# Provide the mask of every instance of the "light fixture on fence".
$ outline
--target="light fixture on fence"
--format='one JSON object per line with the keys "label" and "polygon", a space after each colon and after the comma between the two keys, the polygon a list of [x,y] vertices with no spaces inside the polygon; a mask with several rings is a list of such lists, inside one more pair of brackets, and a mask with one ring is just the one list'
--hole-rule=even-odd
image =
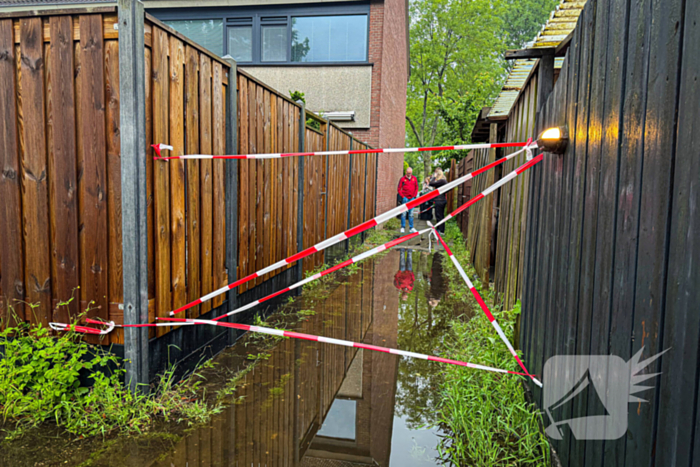
{"label": "light fixture on fence", "polygon": [[553,127],[546,130],[539,135],[537,142],[539,149],[556,154],[563,154],[567,147],[569,139],[568,134],[568,127],[565,125],[557,127]]}

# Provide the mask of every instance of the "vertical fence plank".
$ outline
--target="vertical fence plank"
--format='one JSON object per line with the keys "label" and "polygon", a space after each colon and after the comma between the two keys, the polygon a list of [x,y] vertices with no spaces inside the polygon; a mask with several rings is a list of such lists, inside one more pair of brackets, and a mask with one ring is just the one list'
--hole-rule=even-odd
{"label": "vertical fence plank", "polygon": [[[283,204],[282,219],[282,257],[289,257],[289,220],[291,214],[289,210],[290,189],[289,182],[289,171],[290,163],[289,158],[284,158],[282,161],[283,166],[282,171],[282,200]],[[282,151],[286,152],[289,151],[288,145],[289,131],[288,127],[289,119],[289,103],[285,99],[282,103],[282,112],[280,118],[282,122],[282,136],[280,146]]]}
{"label": "vertical fence plank", "polygon": [[3,240],[0,244],[0,265],[2,269],[0,276],[0,316],[4,318],[11,305],[20,320],[25,319],[24,306],[16,301],[25,299],[24,262],[23,264],[24,250],[22,239],[21,185],[24,175],[20,170],[17,116],[17,98],[19,91],[16,79],[16,61],[12,19],[0,20],[0,57],[6,57],[0,61],[0,197],[3,201],[0,205],[0,236]]}
{"label": "vertical fence plank", "polygon": [[[632,346],[632,356],[644,346],[643,358],[647,358],[677,343],[663,341],[663,319],[668,312],[665,308],[667,276],[670,267],[678,267],[668,263],[669,227],[674,170],[688,170],[675,164],[675,149],[678,100],[687,98],[678,94],[678,76],[681,57],[681,39],[680,28],[684,18],[684,10],[686,3],[680,0],[670,0],[662,2],[651,2],[650,49],[646,113],[644,132],[644,150],[638,239],[639,245],[634,310],[634,334],[645,337],[635,340]],[[654,451],[656,431],[656,404],[641,404],[635,424],[636,445],[641,448],[626,461],[631,465],[671,464],[667,454]],[[658,373],[666,356],[648,366],[647,372]],[[660,386],[656,385],[654,391],[646,393],[647,397],[658,397]]]}
{"label": "vertical fence plank", "polygon": [[[200,168],[200,215],[201,269],[200,273],[202,293],[209,293],[215,289],[213,278],[213,166],[212,160],[202,160]],[[199,54],[199,139],[200,149],[203,154],[212,154],[212,78],[211,59],[203,54]],[[200,315],[210,311],[212,307],[212,301],[207,301],[200,306]]]}
{"label": "vertical fence plank", "polygon": [[[109,244],[109,293],[108,298],[110,319],[114,319],[113,312],[118,320],[123,320],[123,294],[124,290],[122,256],[122,193],[121,170],[120,117],[119,47],[118,41],[105,41],[105,68],[106,122],[108,206]],[[116,330],[111,336],[112,343],[123,343],[124,335],[122,330]]]}
{"label": "vertical fence plank", "polygon": [[49,322],[51,307],[51,268],[49,252],[49,219],[46,141],[44,135],[45,122],[44,101],[44,63],[41,18],[21,18],[20,23],[20,42],[21,64],[19,72],[19,84],[21,91],[21,109],[20,118],[23,122],[21,138],[22,150],[22,206],[24,238],[24,244],[28,246],[25,251],[25,269],[26,301],[39,306],[27,311],[27,320],[45,325]]}
{"label": "vertical fence plank", "polygon": [[[242,160],[239,165],[239,194],[238,198],[239,206],[239,238],[238,253],[239,257],[238,262],[238,276],[241,277],[248,275],[249,271],[249,204],[250,193],[248,189],[249,173],[250,162],[246,160]],[[242,75],[238,75],[239,89],[239,108],[240,112],[239,125],[239,131],[240,153],[248,153],[249,149],[249,116],[248,81],[246,77]],[[245,284],[239,288],[239,293],[246,289]]]}
{"label": "vertical fence plank", "polygon": [[[256,270],[259,270],[266,266],[264,254],[264,235],[265,231],[264,220],[264,202],[265,192],[264,161],[256,160],[256,191],[255,198],[256,204],[255,208],[256,220],[256,243],[255,248]],[[264,91],[262,86],[256,86],[255,93],[256,142],[258,152],[264,152],[265,143],[264,139]],[[259,286],[263,281],[264,277],[258,277],[255,283]]]}
{"label": "vertical fence plank", "polygon": [[[200,227],[201,223],[200,214],[200,166],[202,162],[194,160],[186,162],[187,198],[186,212],[187,252],[187,302],[192,302],[202,295],[200,271],[201,265],[201,234]],[[185,142],[185,151],[189,154],[195,154],[200,152],[199,137],[199,60],[199,54],[195,48],[185,45],[185,71],[184,75],[185,89],[185,125],[186,129]],[[188,316],[197,317],[201,314],[197,305],[188,311]]]}
{"label": "vertical fence plank", "polygon": [[67,307],[61,307],[53,312],[55,321],[68,322],[70,316],[76,316],[79,310],[80,294],[76,289],[80,285],[78,226],[78,178],[75,155],[76,151],[75,104],[73,56],[72,23],[71,17],[50,17],[51,41],[51,57],[49,61],[50,85],[47,89],[48,95],[48,139],[50,143],[49,161],[50,173],[52,244],[53,248],[52,279],[54,298],[63,301],[75,296],[74,300]]}
{"label": "vertical fence plank", "polygon": [[[167,317],[169,312],[172,308],[171,294],[170,217],[170,198],[169,194],[170,178],[169,167],[167,163],[155,162],[154,167],[154,195],[155,233],[156,317]],[[169,82],[168,51],[169,47],[168,36],[165,31],[154,26],[152,36],[152,57],[153,83],[152,87],[153,105],[153,140],[157,143],[169,140]],[[157,327],[156,334],[160,337],[166,333],[166,327]]]}
{"label": "vertical fence plank", "polygon": [[[674,172],[673,193],[666,308],[675,312],[667,312],[664,327],[664,346],[670,345],[682,351],[682,358],[664,359],[659,385],[664,389],[659,400],[659,426],[670,428],[658,431],[657,452],[657,464],[670,465],[671,459],[659,459],[664,453],[673,453],[673,460],[679,465],[691,465],[697,462],[699,441],[697,434],[697,403],[698,382],[695,377],[698,364],[697,343],[699,339],[700,316],[697,312],[697,304],[700,300],[697,285],[700,281],[700,252],[697,235],[689,234],[700,230],[700,217],[696,207],[698,181],[700,177],[700,160],[697,156],[699,140],[696,124],[700,119],[700,84],[697,79],[700,74],[700,61],[694,52],[700,40],[700,26],[697,21],[700,16],[700,5],[696,2],[686,2],[683,39],[683,63],[680,72],[680,100],[678,108],[678,135],[676,143],[676,168]],[[686,403],[691,394],[695,396],[695,420],[689,420]]]}
{"label": "vertical fence plank", "polygon": [[[278,211],[279,192],[280,186],[277,179],[277,173],[279,161],[273,158],[270,162],[270,184],[271,188],[270,225],[271,232],[270,243],[270,253],[271,263],[275,262],[279,260],[277,252],[279,234]],[[270,146],[271,152],[277,152],[277,130],[278,126],[277,107],[277,97],[273,92],[270,97]],[[280,271],[276,271],[271,274],[275,275]]]}
{"label": "vertical fence plank", "polygon": [[101,15],[80,15],[80,68],[79,81],[81,93],[78,124],[79,158],[79,186],[81,213],[81,293],[83,300],[94,303],[95,311],[88,314],[108,320],[108,244],[107,181],[105,151],[105,110],[102,26]]}
{"label": "vertical fence plank", "polygon": [[[185,161],[177,159],[166,163],[170,171],[170,187],[171,259],[171,272],[172,308],[176,309],[184,305],[187,299],[186,274],[186,254],[185,195]],[[169,36],[170,57],[169,66],[169,141],[175,155],[183,155],[185,150],[184,119],[184,77],[185,55],[184,44],[174,36]]]}
{"label": "vertical fence plank", "polygon": [[[263,163],[263,188],[262,192],[263,198],[263,261],[264,267],[272,263],[271,258],[271,238],[272,234],[271,211],[271,203],[272,199],[271,186],[271,161],[266,159]],[[263,129],[262,127],[264,144],[262,148],[262,152],[267,153],[271,153],[271,137],[270,102],[270,91],[265,89],[263,93]],[[266,280],[270,278],[272,274],[266,274],[262,280]]]}
{"label": "vertical fence plank", "polygon": [[[153,85],[152,66],[152,49],[145,46],[144,57],[145,107],[146,183],[147,250],[147,275],[148,299],[152,299],[156,297],[155,234],[155,210],[154,206],[155,202],[154,187],[154,162],[153,158],[155,151],[151,146],[153,144],[153,100],[152,89]],[[148,322],[153,322],[155,319],[155,305],[148,310]],[[155,329],[149,329],[149,334],[150,338],[155,337]]]}
{"label": "vertical fence plank", "polygon": [[[284,235],[284,214],[285,210],[284,201],[284,179],[285,161],[281,160],[276,162],[275,183],[277,187],[276,204],[276,213],[275,217],[276,221],[276,251],[275,262],[285,258],[283,249],[285,244],[283,239]],[[282,152],[284,147],[284,99],[278,97],[276,100],[276,118],[272,121],[276,128],[275,152]]]}
{"label": "vertical fence plank", "polygon": [[[214,248],[213,267],[214,285],[216,289],[222,287],[227,281],[225,254],[226,254],[225,235],[225,174],[224,161],[220,159],[213,162],[214,171],[213,182],[213,242]],[[212,129],[213,145],[212,149],[215,154],[223,154],[225,150],[225,111],[223,77],[223,65],[219,62],[213,62],[212,89]],[[217,307],[223,303],[225,296],[221,295],[213,300],[213,306]]]}
{"label": "vertical fence plank", "polygon": [[[251,273],[257,270],[256,253],[257,215],[256,211],[257,207],[257,161],[253,160],[245,161],[248,166],[248,201],[249,205],[248,214],[248,236],[249,248],[248,255],[249,267],[247,273]],[[249,135],[249,142],[248,153],[257,153],[257,124],[256,85],[252,82],[248,80],[248,113],[249,123],[248,127]],[[246,290],[253,286],[256,282],[252,281],[244,285]]]}

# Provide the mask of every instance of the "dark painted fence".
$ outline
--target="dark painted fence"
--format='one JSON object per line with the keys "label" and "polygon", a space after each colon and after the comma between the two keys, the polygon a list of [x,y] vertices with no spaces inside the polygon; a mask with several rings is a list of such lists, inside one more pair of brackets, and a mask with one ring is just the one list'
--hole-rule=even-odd
{"label": "dark painted fence", "polygon": [[[688,466],[700,464],[698,381],[700,325],[700,216],[698,212],[700,176],[697,123],[700,119],[700,60],[697,53],[700,36],[700,2],[688,0],[589,0],[580,18],[558,80],[538,118],[537,131],[553,125],[568,124],[571,140],[564,156],[547,154],[544,162],[533,169],[529,195],[524,274],[521,343],[529,370],[541,374],[548,358],[555,355],[616,355],[627,361],[640,350],[643,360],[666,350],[665,354],[640,371],[651,378],[641,384],[650,388],[635,395],[649,402],[630,402],[626,435],[618,439],[604,441],[578,441],[565,426],[562,440],[551,440],[565,466],[601,465],[622,466]],[[600,414],[595,393],[588,390],[559,414],[559,420]],[[542,390],[531,387],[536,402],[545,410]],[[553,384],[565,373],[554,373]]]}

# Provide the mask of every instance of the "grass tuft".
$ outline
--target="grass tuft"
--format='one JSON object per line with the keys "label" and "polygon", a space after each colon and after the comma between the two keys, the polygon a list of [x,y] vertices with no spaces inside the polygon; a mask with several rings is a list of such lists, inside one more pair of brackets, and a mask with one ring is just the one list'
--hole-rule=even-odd
{"label": "grass tuft", "polygon": [[[439,445],[441,455],[455,465],[498,466],[535,466],[550,465],[550,454],[548,441],[541,429],[541,418],[535,406],[526,402],[521,377],[466,369],[447,365],[445,369],[445,379],[441,386],[441,399],[438,412],[439,423],[449,435]],[[447,342],[444,354],[450,358],[516,371],[520,368],[498,337],[491,325],[483,314],[478,314],[468,321],[453,320],[452,331],[456,337]],[[443,269],[450,283],[450,291],[458,300],[473,301],[474,307],[478,308],[469,291],[453,266]],[[492,311],[507,337],[512,340],[516,319],[520,312],[519,301],[514,309],[505,311],[492,306]],[[453,245],[453,251],[463,266],[468,266],[468,255],[462,235],[456,225],[448,224],[446,237]],[[474,272],[468,268],[467,272],[477,288],[481,289]],[[487,302],[493,302],[489,293],[482,295]]]}

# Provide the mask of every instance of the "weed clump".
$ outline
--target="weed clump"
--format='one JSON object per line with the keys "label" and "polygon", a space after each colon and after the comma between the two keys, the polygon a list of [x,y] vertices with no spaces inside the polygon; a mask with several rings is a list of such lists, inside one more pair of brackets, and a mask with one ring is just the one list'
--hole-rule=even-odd
{"label": "weed clump", "polygon": [[195,374],[180,384],[175,384],[174,367],[163,373],[151,393],[133,393],[123,384],[125,372],[120,361],[115,355],[84,342],[79,334],[68,332],[53,336],[49,329],[36,324],[22,323],[0,331],[0,346],[3,356],[0,360],[0,411],[5,439],[19,438],[27,430],[50,420],[78,438],[109,434],[116,431],[128,434],[147,432],[155,416],[167,420],[186,421],[191,424],[203,422],[222,409],[220,402],[212,405],[206,403]]}

